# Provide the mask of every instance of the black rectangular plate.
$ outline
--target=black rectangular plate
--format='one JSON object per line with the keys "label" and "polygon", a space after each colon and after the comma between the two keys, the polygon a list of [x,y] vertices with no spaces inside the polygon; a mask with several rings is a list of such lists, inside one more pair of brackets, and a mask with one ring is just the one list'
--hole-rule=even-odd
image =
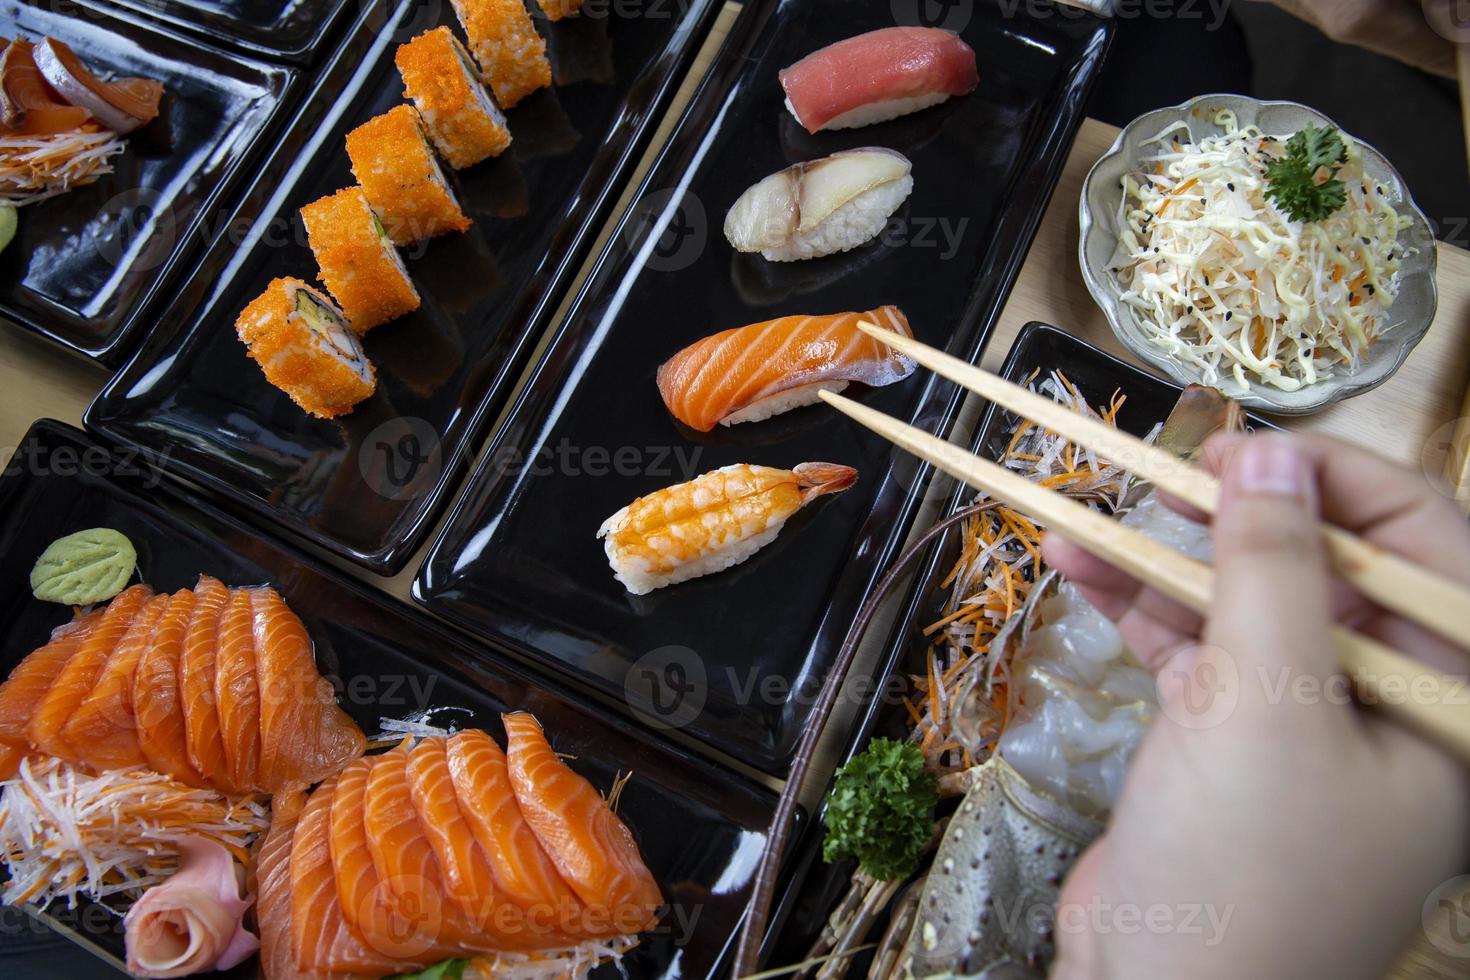
{"label": "black rectangular plate", "polygon": [[310,418],[267,382],[231,329],[240,310],[279,275],[316,276],[297,209],[353,182],[344,145],[345,132],[402,100],[402,84],[392,60],[398,44],[454,16],[447,1],[417,0],[390,8],[378,1],[324,76],[245,207],[260,215],[246,235],[224,234],[192,283],[165,316],[166,324],[104,390],[85,416],[89,428],[164,458],[167,471],[216,491],[262,520],[382,574],[397,572],[421,543],[465,473],[481,438],[514,385],[643,144],[699,39],[714,0],[694,0],[689,8],[665,7],[663,17],[588,16],[550,26],[555,67],[565,74],[604,77],[537,92],[508,113],[514,143],[504,156],[459,173],[460,198],[474,225],[467,233],[444,236],[404,254],[424,300],[420,311],[371,331],[364,344],[378,371],[378,392],[348,416],[330,422]]}
{"label": "black rectangular plate", "polygon": [[[698,436],[679,429],[660,401],[653,378],[658,365],[682,347],[712,332],[785,314],[863,310],[891,302],[905,311],[919,339],[972,359],[982,346],[1024,256],[1081,117],[1082,102],[1111,36],[1108,23],[1091,16],[1006,19],[998,7],[978,3],[961,33],[977,52],[981,78],[976,92],[919,114],[865,129],[808,136],[786,113],[776,71],[826,43],[894,23],[888,5],[852,0],[792,0],[746,10],[706,81],[498,437],[422,567],[414,595],[440,614],[485,636],[494,637],[621,698],[635,710],[676,719],[693,736],[768,773],[784,772],[818,687],[860,603],[912,519],[921,469],[881,440],[822,405]],[[615,581],[595,534],[602,520],[636,497],[737,461],[786,466],[824,460],[859,468],[857,486],[808,508],[771,544],[738,568],[636,598]],[[733,252],[720,231],[725,212],[746,186],[793,162],[872,143],[898,148],[913,160],[915,191],[879,240],[849,253],[801,263],[778,264]],[[944,431],[957,403],[954,387],[920,371],[902,383],[858,394],[867,404],[935,431]],[[684,703],[666,681],[691,691]]]}
{"label": "black rectangular plate", "polygon": [[360,11],[361,0],[102,0],[165,22],[183,31],[200,36],[222,46],[233,47],[251,54],[300,65],[313,65],[325,56],[338,28]]}
{"label": "black rectangular plate", "polygon": [[[36,556],[56,537],[89,527],[108,526],[125,533],[137,547],[142,578],[159,591],[191,587],[203,571],[234,585],[269,583],[281,592],[313,637],[318,668],[336,684],[342,704],[366,731],[376,731],[381,717],[400,717],[425,707],[447,705],[470,709],[450,715],[460,727],[483,727],[501,740],[500,711],[528,709],[542,722],[556,750],[574,757],[572,766],[605,791],[619,771],[635,773],[618,806],[672,907],[668,932],[654,935],[624,961],[633,976],[703,976],[713,969],[735,930],[774,801],[768,791],[661,742],[599,709],[578,703],[556,688],[534,681],[497,652],[461,639],[413,607],[377,593],[286,547],[267,543],[241,524],[165,480],[133,454],[109,451],[76,430],[45,420],[33,427],[0,480],[0,609],[8,626],[0,655],[0,672],[5,674],[72,614],[68,608],[32,599],[27,579]],[[121,935],[96,917],[68,915],[62,921],[81,925],[84,937],[114,954],[121,950]],[[678,916],[694,924],[681,935]]]}
{"label": "black rectangular plate", "polygon": [[184,280],[206,244],[217,209],[231,196],[264,140],[283,125],[298,83],[294,70],[265,64],[191,40],[133,14],[69,0],[0,0],[0,37],[35,40],[51,35],[71,46],[86,65],[100,74],[147,76],[163,82],[165,94],[161,119],[126,138],[126,149],[113,160],[113,172],[94,183],[21,209],[17,235],[0,256],[0,317],[29,328],[78,353],[115,367],[136,347],[161,302]]}
{"label": "black rectangular plate", "polygon": [[[1052,326],[1031,321],[1018,333],[999,374],[1018,384],[1039,370],[1041,378],[1053,370],[1061,371],[1091,405],[1106,405],[1116,390],[1127,398],[1118,416],[1119,428],[1141,438],[1172,411],[1182,389]],[[788,859],[789,879],[773,918],[770,963],[798,962],[814,942],[832,908],[846,890],[852,870],[851,863],[824,864],[821,857],[822,821],[811,820]],[[874,678],[880,690],[894,671],[919,672],[905,657],[922,649],[915,641],[922,626],[938,619],[949,592],[939,585],[958,557],[959,539],[952,533],[946,533],[915,558],[917,572],[886,637]],[[906,710],[896,699],[870,700],[840,761],[844,762],[876,736],[905,739],[911,727]],[[994,461],[1004,449],[1017,417],[991,403],[982,413],[970,449],[975,454]],[[975,491],[942,473],[935,476],[948,489],[942,515],[951,514],[974,499]],[[865,975],[866,962],[854,962],[852,976]],[[1251,428],[1272,427],[1256,416],[1249,416]]]}

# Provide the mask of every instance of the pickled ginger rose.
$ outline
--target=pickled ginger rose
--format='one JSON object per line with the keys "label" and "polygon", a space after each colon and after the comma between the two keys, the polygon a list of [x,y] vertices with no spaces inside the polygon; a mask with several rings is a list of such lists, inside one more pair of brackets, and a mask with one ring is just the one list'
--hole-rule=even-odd
{"label": "pickled ginger rose", "polygon": [[166,881],[148,890],[130,909],[124,920],[128,971],[136,976],[154,978],[180,977],[208,971],[229,969],[249,957],[259,948],[259,940],[242,925],[242,918],[254,899],[240,897],[240,873],[230,852],[216,842],[193,838],[181,844],[180,869]]}

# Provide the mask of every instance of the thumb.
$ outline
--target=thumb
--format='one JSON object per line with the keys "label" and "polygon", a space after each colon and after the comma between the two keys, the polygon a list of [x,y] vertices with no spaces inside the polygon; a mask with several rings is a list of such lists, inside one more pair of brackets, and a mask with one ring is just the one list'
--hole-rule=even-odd
{"label": "thumb", "polygon": [[1243,675],[1261,668],[1271,672],[1285,668],[1326,678],[1337,672],[1337,659],[1328,632],[1330,621],[1329,583],[1325,554],[1317,525],[1317,490],[1311,466],[1290,436],[1267,432],[1244,439],[1223,473],[1221,502],[1213,525],[1215,593],[1205,637],[1235,659]]}

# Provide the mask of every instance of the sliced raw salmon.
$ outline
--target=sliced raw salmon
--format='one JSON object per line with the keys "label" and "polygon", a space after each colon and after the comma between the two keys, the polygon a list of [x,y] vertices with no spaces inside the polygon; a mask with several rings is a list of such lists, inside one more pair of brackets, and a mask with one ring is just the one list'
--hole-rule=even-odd
{"label": "sliced raw salmon", "polygon": [[256,851],[253,875],[256,898],[256,915],[261,941],[261,968],[265,977],[272,980],[303,976],[296,968],[292,940],[291,878],[290,855],[294,830],[305,802],[305,793],[288,791],[272,798],[270,827]]}
{"label": "sliced raw salmon", "polygon": [[181,671],[180,664],[186,634],[196,607],[195,594],[186,588],[173,595],[155,630],[152,644],[139,661],[133,680],[132,703],[138,726],[138,739],[149,767],[193,786],[210,785],[191,762],[188,751],[187,734],[180,692]]}
{"label": "sliced raw salmon", "polygon": [[195,602],[180,658],[180,693],[183,709],[189,758],[193,767],[218,788],[229,792],[240,789],[232,785],[225,755],[215,692],[216,663],[220,618],[230,591],[218,580],[208,576],[201,576],[194,590]]}
{"label": "sliced raw salmon", "polygon": [[379,976],[401,972],[409,966],[402,960],[383,955],[367,947],[345,918],[339,900],[331,852],[331,808],[336,782],[335,776],[321,784],[306,803],[294,831],[290,857],[291,875],[291,933],[297,968],[302,971],[375,973]]}
{"label": "sliced raw salmon", "polygon": [[69,661],[102,614],[101,609],[54,629],[49,641],[26,657],[0,686],[0,779],[10,779],[16,774],[21,760],[31,749],[26,730],[37,707],[65,665]]}
{"label": "sliced raw salmon", "polygon": [[26,40],[16,40],[7,45],[0,59],[0,121],[10,133],[18,135],[45,135],[76,130],[88,121],[90,114],[86,109],[69,104],[59,96],[46,80],[34,60],[34,46]]}
{"label": "sliced raw salmon", "polygon": [[291,786],[309,786],[334,773],[364,752],[366,738],[349,716],[337,705],[332,684],[318,673],[309,637],[302,623],[275,591],[267,588],[251,591],[257,679],[259,694],[260,750],[257,786],[268,793]]}
{"label": "sliced raw salmon", "polygon": [[587,923],[607,922],[617,935],[643,932],[655,924],[663,901],[658,885],[644,863],[632,834],[588,781],[568,768],[550,747],[538,722],[530,714],[519,712],[502,716],[507,736],[506,758],[512,786],[523,814],[565,880],[588,907]]}
{"label": "sliced raw salmon", "polygon": [[380,881],[397,903],[398,914],[409,918],[416,910],[423,918],[424,928],[435,928],[440,946],[457,948],[461,953],[544,948],[545,940],[522,929],[508,929],[502,934],[492,935],[465,916],[457,904],[445,899],[446,887],[442,870],[420,822],[409,789],[406,768],[408,749],[404,744],[374,759],[365,794],[365,826],[369,846]]}
{"label": "sliced raw salmon", "polygon": [[[558,923],[580,923],[584,905],[563,879],[523,815],[512,788],[504,752],[485,731],[469,730],[452,735],[446,743],[447,763],[467,825],[491,861],[499,891],[526,910],[553,909]],[[580,925],[576,929],[578,936],[583,934]]]}
{"label": "sliced raw salmon", "polygon": [[65,738],[63,730],[94,685],[114,650],[141,609],[154,594],[147,585],[136,585],[125,590],[113,599],[39,703],[27,729],[28,740],[39,752],[73,762],[80,761],[80,757]]}
{"label": "sliced raw salmon", "polygon": [[252,589],[232,589],[220,617],[214,683],[215,701],[219,715],[220,731],[229,780],[235,787],[248,788],[255,786],[260,753],[260,708],[256,669],[256,659]]}
{"label": "sliced raw salmon", "polygon": [[454,950],[440,948],[431,914],[407,918],[398,914],[397,903],[380,883],[368,843],[365,824],[365,791],[374,760],[360,757],[349,764],[337,779],[331,805],[331,851],[339,901],[347,922],[360,934],[365,945],[376,953],[400,959],[430,963],[453,956]]}
{"label": "sliced raw salmon", "polygon": [[[421,824],[437,858],[449,896],[468,918],[504,949],[532,948],[543,949],[576,945],[581,940],[574,937],[579,921],[580,908],[558,909],[548,903],[545,907],[527,909],[512,901],[495,887],[495,869],[467,823],[452,779],[444,737],[423,738],[410,752],[405,766],[410,792]],[[563,922],[558,913],[572,912],[571,921]]]}
{"label": "sliced raw salmon", "polygon": [[85,698],[63,730],[63,737],[79,755],[86,766],[98,772],[118,769],[146,767],[147,761],[139,742],[131,695],[136,668],[143,654],[150,648],[158,622],[171,601],[169,595],[155,595],[143,606],[98,676],[92,692]]}

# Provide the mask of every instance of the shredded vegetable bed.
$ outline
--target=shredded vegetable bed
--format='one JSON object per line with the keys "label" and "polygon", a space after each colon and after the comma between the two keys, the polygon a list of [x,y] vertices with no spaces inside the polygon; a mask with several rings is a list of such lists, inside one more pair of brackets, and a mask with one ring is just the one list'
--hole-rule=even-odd
{"label": "shredded vegetable bed", "polygon": [[10,872],[0,897],[7,906],[30,902],[40,907],[61,899],[74,908],[79,898],[103,899],[115,895],[133,899],[177,869],[177,843],[187,837],[211,839],[226,847],[243,866],[249,863],[247,849],[252,840],[269,827],[268,803],[261,797],[228,798],[214,791],[189,787],[161,774],[143,770],[115,771],[92,777],[56,759],[24,759],[16,778],[0,783],[0,852]]}
{"label": "shredded vegetable bed", "polygon": [[[1149,342],[1159,350],[1199,369],[1204,383],[1243,392],[1251,381],[1290,392],[1359,367],[1365,352],[1380,335],[1399,287],[1399,270],[1406,248],[1396,240],[1408,221],[1389,204],[1388,189],[1364,176],[1361,152],[1345,134],[1346,157],[1334,175],[1345,188],[1345,204],[1320,221],[1291,221],[1268,195],[1267,167],[1286,154],[1286,137],[1263,134],[1256,126],[1240,126],[1232,113],[1221,110],[1212,119],[1225,133],[1193,143],[1179,141],[1187,121],[1178,119],[1145,143],[1155,150],[1143,158],[1144,170],[1124,176],[1118,223],[1122,233],[1112,269]],[[1321,183],[1329,178],[1325,168],[1314,177]]]}
{"label": "shredded vegetable bed", "polygon": [[0,200],[19,206],[34,203],[91,183],[112,171],[111,158],[124,150],[125,143],[112,131],[86,128],[64,133],[34,136],[0,136]]}
{"label": "shredded vegetable bed", "polygon": [[[956,731],[956,693],[966,689],[973,672],[989,669],[989,645],[1013,613],[1022,607],[1034,582],[1039,578],[1041,529],[1022,514],[1003,504],[968,518],[961,528],[961,554],[940,585],[949,592],[941,618],[923,630],[929,640],[926,675],[914,678],[916,697],[906,704],[913,726],[911,737],[920,743],[930,770],[942,776],[961,772],[983,761],[1004,729],[1007,698],[1003,664],[992,688],[993,698],[980,727],[982,742],[972,745]],[[999,462],[1027,478],[1070,495],[1091,499],[1110,513],[1119,506],[1126,487],[1126,473],[1053,432],[1022,419]],[[1125,399],[1117,392],[1101,414],[1092,408],[1061,372],[1053,372],[1038,385],[1034,375],[1027,384],[1072,409],[1114,424]],[[983,494],[974,503],[986,502]]]}

